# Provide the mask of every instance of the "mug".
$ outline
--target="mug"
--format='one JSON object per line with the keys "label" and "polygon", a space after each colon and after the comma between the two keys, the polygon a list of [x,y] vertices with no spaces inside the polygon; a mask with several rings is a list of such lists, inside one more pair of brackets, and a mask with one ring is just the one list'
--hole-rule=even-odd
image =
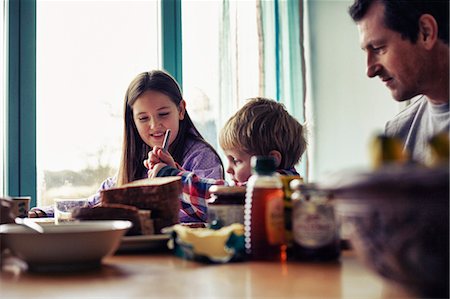
{"label": "mug", "polygon": [[54,216],[55,224],[58,224],[64,222],[74,221],[76,219],[74,219],[72,214],[75,210],[79,208],[88,207],[89,205],[88,200],[86,199],[55,199],[54,202]]}
{"label": "mug", "polygon": [[18,197],[7,197],[5,198],[10,200],[11,212],[14,216],[15,217],[25,218],[28,217],[28,212],[30,208],[30,204],[31,198],[30,196],[22,196]]}

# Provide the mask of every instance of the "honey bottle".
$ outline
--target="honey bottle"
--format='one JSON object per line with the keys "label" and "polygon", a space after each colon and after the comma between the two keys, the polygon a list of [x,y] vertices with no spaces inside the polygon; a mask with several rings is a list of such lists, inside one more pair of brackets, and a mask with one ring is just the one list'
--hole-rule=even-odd
{"label": "honey bottle", "polygon": [[273,157],[257,156],[251,157],[252,175],[249,179],[246,188],[246,194],[244,210],[245,244],[247,254],[250,259],[255,260],[284,260],[286,256],[284,217],[284,201],[283,185],[279,175],[276,171],[275,161]]}

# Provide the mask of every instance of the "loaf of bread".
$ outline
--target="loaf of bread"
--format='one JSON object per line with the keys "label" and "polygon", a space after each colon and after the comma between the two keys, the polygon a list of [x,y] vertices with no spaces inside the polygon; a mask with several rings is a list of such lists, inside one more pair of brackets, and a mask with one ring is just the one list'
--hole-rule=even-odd
{"label": "loaf of bread", "polygon": [[162,228],[175,224],[179,222],[180,198],[182,195],[181,177],[164,177],[138,180],[119,187],[101,191],[100,197],[102,205],[115,204],[121,204],[135,207],[140,210],[151,210],[155,233],[160,233]]}
{"label": "loaf of bread", "polygon": [[85,207],[76,209],[73,213],[73,218],[80,220],[127,220],[132,222],[133,226],[127,231],[126,235],[142,235],[142,230],[141,221],[139,215],[139,211],[136,207],[120,204],[104,204],[106,205],[91,207]]}

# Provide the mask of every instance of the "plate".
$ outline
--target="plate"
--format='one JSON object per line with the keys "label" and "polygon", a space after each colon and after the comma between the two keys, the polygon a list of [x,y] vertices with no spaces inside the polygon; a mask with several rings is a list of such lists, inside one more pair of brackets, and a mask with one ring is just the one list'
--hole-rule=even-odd
{"label": "plate", "polygon": [[161,251],[168,250],[167,243],[170,238],[170,234],[159,234],[155,235],[148,235],[130,236],[126,236],[122,237],[122,240],[117,251],[117,253],[138,251],[142,252],[155,251]]}

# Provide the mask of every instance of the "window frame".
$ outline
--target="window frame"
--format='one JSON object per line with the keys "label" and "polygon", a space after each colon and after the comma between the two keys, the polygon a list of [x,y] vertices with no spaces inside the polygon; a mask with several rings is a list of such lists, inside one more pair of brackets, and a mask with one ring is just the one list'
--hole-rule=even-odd
{"label": "window frame", "polygon": [[[21,0],[19,1],[6,1],[5,15],[6,43],[5,64],[6,68],[5,77],[5,97],[6,101],[5,116],[5,175],[4,194],[11,196],[31,196],[31,206],[35,206],[37,198],[36,136],[36,0]],[[181,36],[181,0],[161,0],[161,33],[162,67],[174,76],[177,81],[182,85],[182,59]]]}

